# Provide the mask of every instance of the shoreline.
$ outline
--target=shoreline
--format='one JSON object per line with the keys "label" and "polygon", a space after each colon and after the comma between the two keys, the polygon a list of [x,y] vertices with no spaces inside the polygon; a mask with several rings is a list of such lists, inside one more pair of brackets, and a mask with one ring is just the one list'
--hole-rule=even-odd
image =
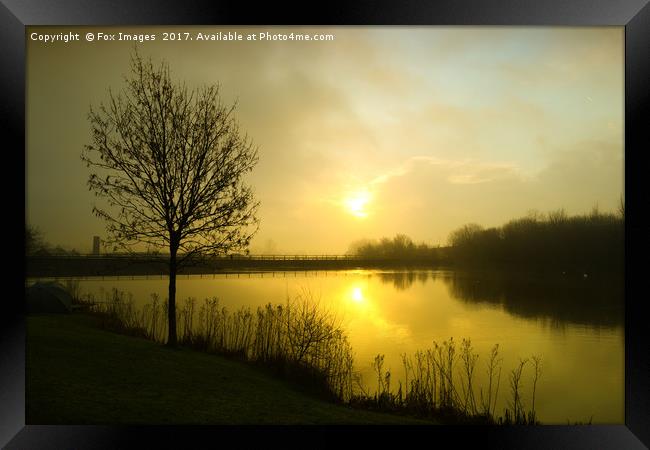
{"label": "shoreline", "polygon": [[271,376],[259,367],[220,356],[182,347],[171,349],[149,340],[101,329],[95,325],[96,319],[85,313],[62,314],[27,315],[26,424],[35,424],[171,424],[406,424],[436,425],[435,421],[396,414],[353,408],[323,400],[284,380]]}

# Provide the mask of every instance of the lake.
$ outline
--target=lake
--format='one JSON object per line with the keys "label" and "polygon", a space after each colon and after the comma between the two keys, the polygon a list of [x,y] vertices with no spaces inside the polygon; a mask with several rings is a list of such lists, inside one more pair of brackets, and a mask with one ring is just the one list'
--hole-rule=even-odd
{"label": "lake", "polygon": [[[462,338],[469,338],[479,357],[476,369],[476,384],[480,385],[485,376],[487,358],[494,344],[498,344],[503,359],[497,415],[501,414],[510,398],[509,374],[520,359],[538,355],[542,357],[542,373],[538,383],[535,403],[538,419],[545,424],[561,424],[592,421],[596,424],[623,424],[624,418],[624,303],[622,278],[571,274],[548,276],[515,275],[496,272],[463,272],[447,270],[395,271],[356,270],[350,271],[281,272],[178,276],[177,299],[182,303],[185,298],[194,297],[200,302],[207,297],[218,296],[221,305],[233,310],[243,307],[255,308],[269,303],[283,304],[287,298],[308,292],[324,308],[337,315],[348,335],[354,352],[355,368],[362,376],[363,388],[374,393],[377,383],[371,364],[377,354],[385,355],[384,368],[391,371],[391,386],[396,388],[404,376],[401,355],[431,348],[434,340],[440,343],[452,337],[460,345]],[[168,280],[160,277],[107,277],[103,279],[80,279],[81,292],[99,295],[114,288],[131,293],[138,304],[148,303],[152,292],[166,298]],[[522,378],[524,407],[530,406],[533,370],[528,364]]]}

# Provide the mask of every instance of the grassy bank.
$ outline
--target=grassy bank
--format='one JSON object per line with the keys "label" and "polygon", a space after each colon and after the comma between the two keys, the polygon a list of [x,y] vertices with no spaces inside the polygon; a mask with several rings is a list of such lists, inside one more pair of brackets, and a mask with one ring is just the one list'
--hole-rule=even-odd
{"label": "grassy bank", "polygon": [[354,409],[323,401],[301,392],[284,381],[269,376],[257,368],[218,356],[184,348],[173,350],[148,340],[116,334],[98,328],[95,317],[82,314],[28,316],[27,321],[26,386],[26,424],[424,424],[431,423],[407,417]]}
{"label": "grassy bank", "polygon": [[[361,409],[406,415],[452,424],[470,423],[481,424],[536,424],[535,387],[540,374],[539,356],[522,359],[517,369],[510,371],[511,400],[501,416],[495,409],[501,376],[502,367],[497,344],[490,355],[487,386],[476,386],[474,381],[478,354],[474,352],[470,339],[463,339],[459,348],[453,338],[411,355],[402,355],[407,380],[394,380],[393,385],[397,390],[391,388],[391,372],[383,369],[383,355],[378,354],[373,365],[378,381],[378,390],[374,393],[366,391],[361,375],[354,369],[353,352],[345,332],[334,315],[323,308],[307,293],[280,305],[269,304],[254,311],[246,307],[233,311],[220,306],[218,298],[206,298],[202,304],[189,297],[177,310],[178,341],[183,347],[247,362],[321,399]],[[95,325],[105,330],[146,339],[162,344],[167,342],[167,305],[154,294],[151,302],[138,309],[130,295],[115,289],[97,304],[92,295],[80,301],[96,316]],[[531,409],[521,403],[520,380],[524,369],[532,361],[534,368]]]}

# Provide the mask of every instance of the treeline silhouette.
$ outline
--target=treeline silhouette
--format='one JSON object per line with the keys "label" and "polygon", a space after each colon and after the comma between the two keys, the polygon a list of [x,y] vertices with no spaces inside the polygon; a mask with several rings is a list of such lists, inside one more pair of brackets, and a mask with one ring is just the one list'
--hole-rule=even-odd
{"label": "treeline silhouette", "polygon": [[348,253],[369,259],[378,259],[413,260],[424,260],[434,262],[446,262],[448,258],[448,249],[443,247],[435,246],[437,247],[430,246],[423,242],[418,244],[414,242],[411,238],[403,234],[397,234],[393,239],[385,237],[377,241],[373,240],[361,240],[354,243],[350,247]]}
{"label": "treeline silhouette", "polygon": [[59,245],[54,245],[46,241],[44,237],[43,232],[36,227],[26,225],[25,230],[25,254],[28,256],[39,256],[62,255],[79,255],[80,253],[75,249],[68,250]]}
{"label": "treeline silhouette", "polygon": [[476,224],[468,224],[451,233],[449,240],[451,245],[450,251],[452,260],[457,264],[481,265],[485,263],[492,263],[540,268],[544,268],[554,271],[579,271],[586,274],[593,270],[604,268],[622,268],[624,260],[624,210],[622,206],[620,214],[601,213],[595,207],[590,214],[569,216],[562,209],[546,214],[532,213],[525,217],[513,220],[500,227],[484,228]]}
{"label": "treeline silhouette", "polygon": [[534,212],[525,217],[512,220],[499,227],[486,228],[474,223],[464,225],[450,234],[448,247],[430,246],[425,243],[416,244],[411,238],[403,234],[398,234],[393,238],[383,238],[377,241],[369,240],[358,241],[350,247],[349,253],[370,259],[387,259],[426,262],[430,264],[448,264],[480,268],[493,267],[501,265],[542,269],[553,272],[568,272],[585,274],[598,269],[621,269],[624,261],[624,206],[622,202],[619,214],[599,212],[596,207],[589,214],[570,216],[562,209],[545,214]]}

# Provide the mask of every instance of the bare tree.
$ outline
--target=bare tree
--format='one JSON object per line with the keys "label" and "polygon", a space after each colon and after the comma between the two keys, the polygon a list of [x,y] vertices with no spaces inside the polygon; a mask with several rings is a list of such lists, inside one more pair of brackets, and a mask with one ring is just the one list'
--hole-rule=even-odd
{"label": "bare tree", "polygon": [[45,242],[42,231],[36,227],[32,226],[26,224],[25,233],[25,250],[27,255],[32,255],[40,251],[40,252],[47,251],[49,245]]}
{"label": "bare tree", "polygon": [[314,300],[313,296],[309,291],[305,291],[303,295],[299,295],[295,301],[288,301],[286,309],[287,314],[286,321],[286,328],[290,351],[295,362],[301,363],[308,359],[314,360],[325,359],[318,351],[340,337],[341,329],[335,316],[325,310],[321,309],[319,300]]}
{"label": "bare tree", "polygon": [[228,107],[221,103],[219,84],[190,90],[184,84],[172,82],[168,65],[164,62],[155,68],[150,58],[146,62],[135,50],[131,58],[131,75],[125,77],[126,88],[116,95],[109,89],[107,102],[95,109],[91,108],[88,116],[92,133],[91,144],[84,147],[82,159],[92,171],[88,181],[89,189],[108,203],[106,207],[93,207],[94,214],[106,221],[109,244],[131,251],[137,244],[169,248],[168,345],[176,346],[176,276],[179,268],[191,259],[246,249],[259,224],[256,214],[258,204],[250,186],[246,185],[243,178],[258,163],[257,149],[247,137],[241,134],[234,114],[236,103]]}
{"label": "bare tree", "polygon": [[474,223],[469,223],[471,224],[466,224],[450,233],[448,240],[451,246],[461,246],[466,244],[470,242],[483,230],[483,227],[479,225]]}

